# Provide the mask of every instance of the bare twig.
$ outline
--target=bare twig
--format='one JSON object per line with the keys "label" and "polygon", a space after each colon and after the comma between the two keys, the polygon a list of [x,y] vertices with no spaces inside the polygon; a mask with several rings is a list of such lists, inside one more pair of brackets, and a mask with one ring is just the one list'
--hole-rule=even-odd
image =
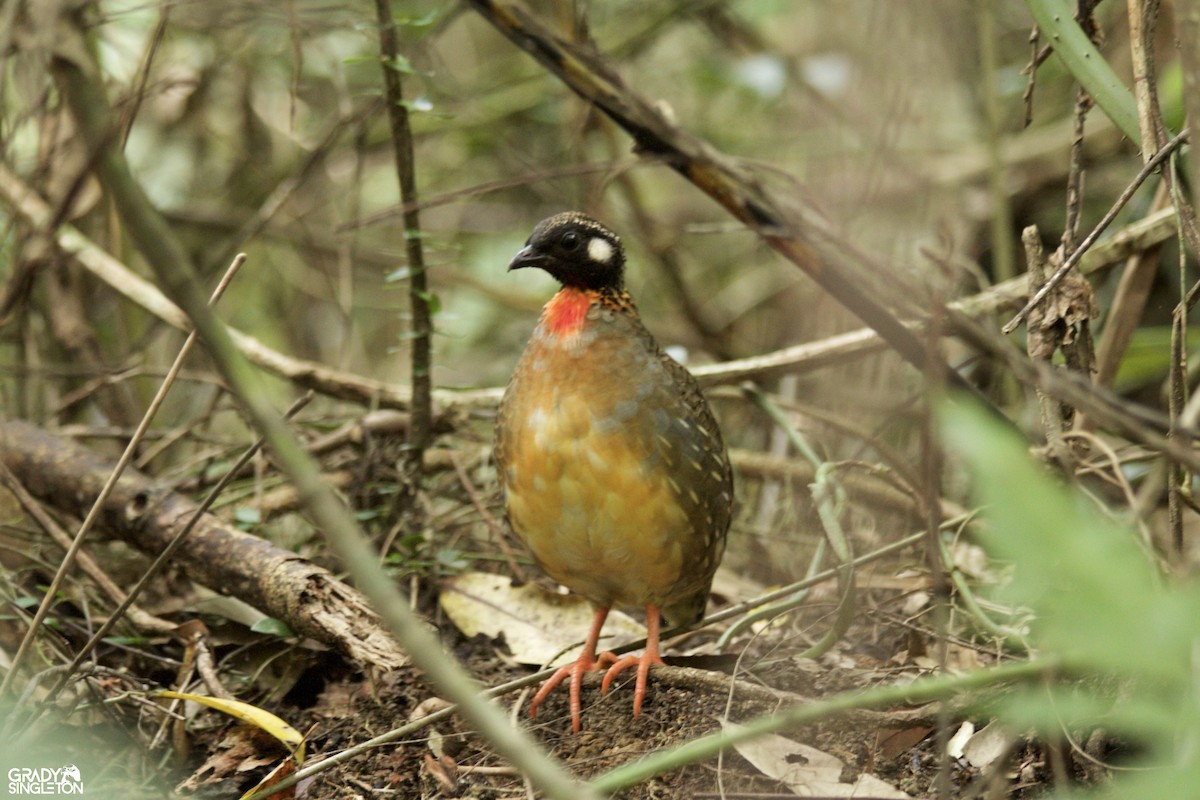
{"label": "bare twig", "polygon": [[[1159,148],[1167,137],[1156,89],[1156,74],[1153,50],[1160,0],[1130,0],[1127,4],[1135,94],[1143,157],[1151,150]],[[1185,250],[1181,247],[1179,253],[1179,301],[1172,317],[1169,367],[1167,373],[1168,414],[1172,423],[1172,436],[1186,405],[1186,382],[1187,288],[1184,268],[1186,260]],[[1183,466],[1169,457],[1166,462],[1167,482],[1167,511],[1168,527],[1175,557],[1179,558],[1183,552],[1183,487],[1190,485],[1190,476]],[[1164,184],[1177,210],[1185,239],[1196,253],[1198,244],[1192,209],[1180,192],[1172,164],[1163,171]]]}
{"label": "bare twig", "polygon": [[[182,310],[157,287],[112,256],[74,227],[66,224],[50,227],[53,217],[53,210],[32,188],[6,165],[0,163],[0,194],[15,211],[37,228],[51,231],[57,245],[76,259],[88,272],[125,297],[178,330],[190,331],[191,326]],[[410,394],[402,387],[333,369],[323,364],[296,358],[268,347],[258,340],[236,329],[225,328],[237,347],[251,362],[275,374],[283,376],[300,385],[331,397],[359,402],[375,402],[388,407],[407,408]]]}
{"label": "bare twig", "polygon": [[1028,128],[1032,124],[1037,70],[1041,63],[1048,57],[1052,50],[1049,46],[1039,48],[1040,40],[1040,28],[1035,24],[1031,29],[1028,39],[1030,46],[1030,60],[1021,72],[1027,75],[1027,83],[1022,95],[1022,102],[1024,110],[1024,128]]}
{"label": "bare twig", "polygon": [[707,320],[693,291],[683,277],[684,268],[673,242],[665,242],[662,235],[656,230],[634,176],[631,172],[624,172],[617,178],[617,185],[621,187],[628,199],[630,215],[641,238],[649,244],[650,251],[657,261],[660,273],[668,282],[671,292],[687,320],[708,351],[718,358],[727,359],[732,357],[728,337],[715,327]]}
{"label": "bare twig", "polygon": [[[1200,120],[1200,0],[1175,0],[1173,6],[1179,31],[1177,38],[1183,75],[1183,102],[1189,120]],[[1200,160],[1194,157],[1188,160],[1190,184],[1193,188],[1200,186]]]}
{"label": "bare twig", "polygon": [[352,219],[334,228],[335,233],[343,233],[392,221],[411,211],[429,209],[504,190],[531,185],[536,185],[552,180],[570,177],[586,176],[601,173],[621,174],[635,166],[641,166],[640,162],[630,163],[626,158],[625,163],[613,162],[599,162],[575,164],[523,174],[517,177],[499,179],[440,194],[432,197],[418,198],[395,207]]}
{"label": "bare twig", "polygon": [[[1160,242],[1129,255],[1107,315],[1097,347],[1097,368],[1095,380],[1099,385],[1108,387],[1112,385],[1121,359],[1140,321],[1155,277],[1162,246]],[[1170,222],[1174,224],[1174,212],[1164,183],[1159,183],[1150,210],[1151,215],[1170,215]],[[1077,420],[1077,428],[1083,424],[1081,420]]]}
{"label": "bare twig", "polygon": [[173,2],[162,2],[154,29],[150,36],[135,78],[135,86],[128,99],[128,103],[121,116],[121,130],[120,134],[122,147],[126,145],[138,112],[145,97],[145,92],[154,59],[163,40],[173,6]]}
{"label": "bare twig", "polygon": [[235,234],[221,242],[221,246],[215,249],[200,266],[202,274],[207,274],[209,265],[221,263],[246,242],[252,240],[280,211],[301,186],[319,170],[346,129],[356,127],[374,111],[376,106],[371,104],[341,118],[329,128],[320,142],[308,152],[299,166],[273,188],[254,213],[242,221]]}
{"label": "bare twig", "polygon": [[522,582],[526,580],[525,571],[517,561],[512,549],[508,544],[505,537],[505,528],[490,511],[457,455],[454,451],[450,451],[449,457],[461,485],[488,528],[494,542],[500,549],[508,566],[509,572]]}
{"label": "bare twig", "polygon": [[[1005,338],[970,317],[947,307],[947,316],[953,331],[973,345],[998,358],[1021,381],[1031,386],[1038,386],[1054,398],[1096,418],[1097,422],[1153,449],[1166,453],[1195,470],[1200,470],[1200,454],[1185,441],[1200,438],[1200,431],[1176,425],[1173,429],[1165,415],[1115,396],[1107,390],[1090,384],[1082,376],[1072,372],[1056,370],[1041,362],[1033,361],[1019,351]],[[1168,429],[1172,432],[1171,438],[1166,435]]]}
{"label": "bare twig", "polygon": [[[154,560],[144,571],[125,599],[76,654],[50,694],[54,696],[63,688],[71,675],[102,640],[149,583],[171,559],[183,544],[188,536],[243,465],[249,461],[262,447],[263,442],[260,438],[248,448],[230,470],[226,472],[175,535],[157,555]],[[293,404],[284,417],[290,417],[303,408],[312,398],[311,392]]]}
{"label": "bare twig", "polygon": [[1133,86],[1136,103],[1141,141],[1141,152],[1144,161],[1148,160],[1166,138],[1156,93],[1153,57],[1153,42],[1156,25],[1159,0],[1130,0],[1126,3],[1129,26],[1129,34],[1133,72]]}
{"label": "bare twig", "polygon": [[1094,228],[1079,244],[1078,248],[1071,254],[1048,280],[1045,285],[1032,296],[1025,305],[1002,329],[1006,335],[1012,333],[1033,308],[1040,303],[1053,288],[1082,257],[1087,250],[1100,236],[1145,180],[1180,146],[1188,139],[1188,130],[1184,129],[1150,158]]}
{"label": "bare twig", "polygon": [[411,423],[404,457],[404,485],[401,492],[401,513],[408,518],[409,530],[419,529],[420,504],[415,501],[421,485],[423,455],[431,440],[432,421],[431,376],[431,307],[434,301],[429,292],[424,260],[419,211],[408,206],[416,201],[415,157],[408,110],[404,103],[401,76],[406,61],[402,60],[397,41],[395,20],[392,15],[389,0],[375,0],[379,27],[381,65],[401,198],[407,209],[403,215],[404,234],[408,271],[410,308],[412,317],[411,356]]}
{"label": "bare twig", "polygon": [[[927,398],[922,408],[920,423],[920,443],[921,459],[920,492],[925,519],[924,561],[929,571],[929,583],[932,599],[932,618],[935,635],[936,657],[940,670],[946,671],[949,654],[950,611],[952,603],[952,589],[941,547],[941,531],[943,523],[940,504],[943,456],[935,412],[944,380],[938,373],[946,368],[940,358],[935,357],[941,336],[944,305],[939,302],[934,306],[934,315],[926,333],[930,355],[926,369]],[[950,798],[950,760],[947,745],[950,735],[950,712],[948,703],[938,702],[936,706],[935,741],[938,754],[938,764],[932,787],[938,798]]]}
{"label": "bare twig", "polygon": [[1077,87],[1073,118],[1074,126],[1071,144],[1067,182],[1066,205],[1066,219],[1061,239],[1064,256],[1069,256],[1074,250],[1079,228],[1084,184],[1083,152],[1085,125],[1087,114],[1092,104],[1091,98],[1082,87]]}
{"label": "bare twig", "polygon": [[[872,329],[860,329],[766,354],[693,369],[703,384],[734,384],[751,377],[761,378],[790,372],[798,374],[845,363],[851,359],[877,352],[887,345]],[[237,329],[227,329],[240,350],[253,363],[273,373],[332,398],[402,409],[409,408],[410,394],[408,388],[337,370],[316,362],[299,359],[273,349]],[[179,329],[189,329],[184,315],[162,292],[72,227],[64,224],[54,233],[57,245],[75,257],[92,275],[150,313]],[[1173,209],[1163,209],[1131,224],[1089,249],[1079,261],[1085,275],[1172,237],[1177,229]],[[949,303],[949,307],[971,315],[984,314],[1019,303],[1028,296],[1027,275],[1022,275],[973,296]],[[50,208],[15,173],[0,163],[0,194],[16,211],[37,227],[49,220]],[[433,396],[438,408],[482,408],[496,405],[502,393],[502,387],[478,390],[434,390]],[[908,322],[916,330],[920,323]]]}
{"label": "bare twig", "polygon": [[[1188,404],[1188,356],[1187,345],[1189,298],[1192,294],[1187,287],[1187,253],[1181,246],[1177,254],[1177,267],[1180,299],[1175,308],[1172,319],[1171,352],[1168,373],[1168,412],[1172,423],[1171,436],[1175,437],[1175,432],[1182,420]],[[1184,466],[1167,457],[1168,523],[1175,558],[1179,564],[1183,562],[1185,541],[1183,519],[1183,509],[1190,499],[1193,474]],[[1191,207],[1182,196],[1179,182],[1172,176],[1168,176],[1174,204],[1186,231],[1185,216],[1191,213]]]}
{"label": "bare twig", "polygon": [[[1168,371],[1168,412],[1173,423],[1178,422],[1186,405],[1186,392],[1187,370],[1185,340],[1187,332],[1186,308],[1182,302],[1176,306],[1171,328],[1170,357]],[[1178,561],[1184,554],[1183,508],[1182,495],[1190,487],[1191,475],[1180,465],[1168,457],[1167,464],[1167,495],[1168,527],[1172,544],[1173,554]],[[1181,262],[1185,259],[1181,250]]]}

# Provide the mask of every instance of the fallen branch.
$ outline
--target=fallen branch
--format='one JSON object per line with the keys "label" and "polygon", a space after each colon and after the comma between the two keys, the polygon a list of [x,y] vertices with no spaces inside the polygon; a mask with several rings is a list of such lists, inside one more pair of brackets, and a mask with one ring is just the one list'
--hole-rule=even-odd
{"label": "fallen branch", "polygon": [[[363,596],[328,572],[291,552],[231,527],[213,515],[204,515],[180,548],[179,559],[193,579],[223,594],[231,595],[288,624],[299,633],[327,645],[359,664],[391,670],[408,662]],[[32,495],[70,515],[85,515],[112,470],[112,464],[88,449],[20,420],[0,421],[0,459]],[[197,508],[191,500],[166,489],[135,470],[128,469],[102,508],[99,520],[104,529],[143,552],[153,555],[162,550]]]}

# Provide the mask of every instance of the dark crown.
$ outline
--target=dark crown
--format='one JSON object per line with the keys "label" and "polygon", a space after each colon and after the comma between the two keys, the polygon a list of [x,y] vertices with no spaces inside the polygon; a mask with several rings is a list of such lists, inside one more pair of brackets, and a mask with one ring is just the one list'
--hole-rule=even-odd
{"label": "dark crown", "polygon": [[543,269],[565,286],[597,290],[605,288],[621,289],[623,284],[624,254],[620,239],[616,234],[594,219],[579,212],[564,212],[543,220],[535,228],[524,246],[511,261],[509,269],[536,267]]}

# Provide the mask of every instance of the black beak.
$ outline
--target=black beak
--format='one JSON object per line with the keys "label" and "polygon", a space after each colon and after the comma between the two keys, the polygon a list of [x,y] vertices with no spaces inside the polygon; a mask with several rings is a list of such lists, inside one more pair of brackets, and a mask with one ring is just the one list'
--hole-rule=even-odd
{"label": "black beak", "polygon": [[548,259],[545,255],[534,247],[527,244],[513,258],[508,266],[508,270],[530,267],[543,267],[546,263]]}

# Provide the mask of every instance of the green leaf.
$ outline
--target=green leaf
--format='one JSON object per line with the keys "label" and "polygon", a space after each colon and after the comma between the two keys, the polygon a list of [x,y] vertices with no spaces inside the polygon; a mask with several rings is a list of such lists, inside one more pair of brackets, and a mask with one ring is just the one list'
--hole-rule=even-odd
{"label": "green leaf", "polygon": [[285,622],[276,618],[264,617],[253,624],[250,629],[254,632],[271,635],[283,638],[295,638],[298,634]]}
{"label": "green leaf", "polygon": [[1200,768],[1200,750],[1191,744],[1200,740],[1200,700],[1193,674],[1200,631],[1200,592],[1194,585],[1168,583],[1135,531],[1101,514],[1078,493],[1066,488],[1060,475],[1031,459],[1027,443],[987,413],[965,401],[942,408],[945,447],[968,465],[983,509],[980,537],[991,555],[1011,561],[1011,583],[1001,590],[1006,600],[1032,608],[1031,637],[1035,649],[1065,665],[1064,679],[1014,692],[996,704],[997,711],[1016,729],[1031,726],[1050,733],[1100,727],[1137,745],[1137,767],[1160,767],[1154,772],[1117,773],[1099,797],[1168,797],[1173,793],[1160,787],[1195,785]]}
{"label": "green leaf", "polygon": [[470,566],[470,562],[464,555],[463,551],[452,549],[439,549],[436,554],[436,560],[439,565],[453,571],[461,571],[466,569]]}
{"label": "green leaf", "polygon": [[990,553],[1017,565],[1008,593],[1011,601],[1030,605],[1038,614],[1033,626],[1038,643],[1060,654],[1069,665],[1125,673],[1136,671],[1164,682],[1178,682],[1190,651],[1190,604],[1169,591],[1133,531],[1101,516],[1077,494],[1067,491],[1059,477],[1031,459],[1026,443],[975,408],[957,404],[944,409],[946,443],[970,465],[987,524],[983,536]]}
{"label": "green leaf", "polygon": [[[410,341],[422,338],[425,338],[425,334],[409,330],[397,332],[395,338],[399,341]],[[440,332],[435,329],[430,332],[434,335],[438,335]],[[410,319],[409,315],[403,315],[404,320]],[[388,351],[394,353],[399,351],[395,349]]]}
{"label": "green leaf", "polygon": [[142,636],[107,636],[103,638],[104,642],[127,647],[140,647],[149,646],[152,640],[148,637]]}
{"label": "green leaf", "polygon": [[383,62],[386,67],[404,75],[413,74],[415,71],[413,66],[407,58],[401,54],[397,54],[392,60],[386,60]]}
{"label": "green leaf", "polygon": [[1120,130],[1133,142],[1141,143],[1141,136],[1133,96],[1073,18],[1074,5],[1062,0],[1025,0],[1043,36],[1067,68]]}
{"label": "green leaf", "polygon": [[1159,76],[1158,97],[1161,105],[1164,123],[1169,130],[1181,130],[1186,123],[1186,112],[1183,101],[1183,73],[1180,58],[1175,58],[1160,69]]}
{"label": "green leaf", "polygon": [[[1120,363],[1114,381],[1114,389],[1119,393],[1129,392],[1161,380],[1166,376],[1171,358],[1171,326],[1149,326],[1137,329],[1133,334]],[[1195,351],[1200,345],[1200,330],[1189,329],[1186,339],[1188,351]]]}
{"label": "green leaf", "polygon": [[440,313],[442,309],[440,298],[436,293],[425,291],[417,291],[414,294],[426,303],[428,310],[431,315],[436,315]]}
{"label": "green leaf", "polygon": [[259,509],[251,507],[237,507],[234,512],[234,520],[235,524],[239,529],[248,530],[262,523],[262,517]]}
{"label": "green leaf", "polygon": [[427,27],[433,24],[437,19],[441,9],[435,8],[429,11],[420,17],[406,18],[400,20],[400,24],[409,27]]}

